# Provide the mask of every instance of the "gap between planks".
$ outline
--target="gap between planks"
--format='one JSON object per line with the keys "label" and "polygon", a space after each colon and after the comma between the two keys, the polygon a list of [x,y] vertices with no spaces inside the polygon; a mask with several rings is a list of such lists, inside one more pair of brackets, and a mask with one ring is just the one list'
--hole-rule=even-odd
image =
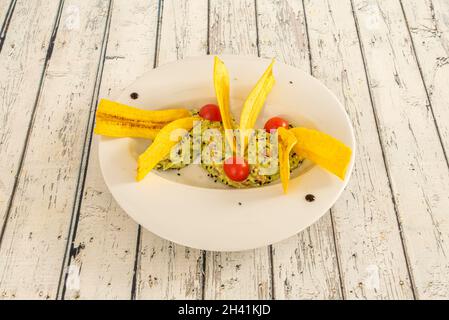
{"label": "gap between planks", "polygon": [[[140,253],[141,249],[142,233],[142,229],[141,225],[138,225],[137,232],[136,244],[135,255],[135,259],[133,269],[133,275],[131,289],[131,299],[136,301],[137,297],[138,283],[137,284],[138,278],[138,272],[141,261],[141,257]],[[155,47],[155,51],[153,64],[153,68],[157,67],[159,59],[159,55],[161,36],[161,31],[163,15],[164,0],[159,0],[158,3],[157,24],[156,28]]]}
{"label": "gap between planks", "polygon": [[71,258],[71,253],[74,249],[74,245],[73,241],[76,234],[79,218],[80,210],[86,177],[90,152],[92,143],[93,129],[95,118],[95,112],[98,102],[99,89],[100,89],[108,41],[110,29],[112,10],[114,0],[110,0],[109,3],[108,10],[103,37],[101,49],[100,60],[98,64],[94,89],[91,101],[91,108],[85,133],[84,143],[81,164],[77,180],[75,191],[75,196],[67,239],[66,248],[63,259],[60,273],[57,291],[56,299],[63,299],[65,294],[65,284],[67,277],[67,269],[70,264]]}
{"label": "gap between planks", "polygon": [[416,301],[416,296],[415,289],[416,291],[415,283],[411,269],[411,263],[410,258],[408,254],[406,243],[402,230],[401,222],[399,216],[399,211],[393,189],[392,184],[392,180],[390,171],[388,165],[385,152],[385,146],[382,138],[380,134],[380,127],[378,114],[375,105],[372,91],[368,76],[367,63],[363,43],[361,40],[360,29],[358,20],[357,16],[355,12],[355,7],[353,1],[354,0],[350,0],[351,7],[357,34],[361,54],[366,77],[366,81],[368,88],[370,102],[373,112],[378,135],[379,142],[381,147],[383,161],[387,175],[389,187],[395,212],[396,219],[397,223],[402,246],[404,254],[406,261],[407,270],[410,280],[413,297]]}
{"label": "gap between planks", "polygon": [[11,19],[15,8],[16,2],[18,0],[12,0],[9,5],[3,20],[2,25],[0,29],[0,52],[1,52],[6,36]]}
{"label": "gap between planks", "polygon": [[[58,29],[61,18],[61,13],[63,10],[65,15],[64,7],[67,5],[68,1],[60,1],[58,6],[57,2],[54,6],[54,12],[52,9],[52,12],[56,13],[57,18],[56,19],[56,23],[53,28],[52,34],[48,33],[51,39],[48,48],[42,46],[42,52],[47,54],[42,57],[46,57],[44,70],[45,78],[44,83],[41,83],[37,90],[38,94],[37,103],[40,106],[46,104],[43,102],[45,99],[45,91],[42,87],[47,87],[47,84],[51,85],[52,81],[52,76],[59,73],[57,73],[58,62],[61,57],[60,51],[57,51],[54,58],[49,64],[49,62],[52,56],[52,50],[55,43],[56,34],[58,34]],[[32,144],[33,140],[29,140],[36,136],[36,131],[43,126],[38,125],[40,120],[39,113],[35,116],[36,110],[36,106],[34,106],[34,110],[30,108],[33,113],[30,129],[27,136],[27,143],[25,146],[23,156],[22,154],[22,162],[25,161],[25,164],[20,164],[20,171],[18,168],[20,180],[22,175],[26,175],[26,161],[23,157],[28,157],[33,151],[31,144]],[[98,1],[97,4],[101,5],[97,7],[92,7],[92,10],[99,8],[102,10],[101,14],[103,23],[95,30],[95,24],[94,22],[93,26],[92,30],[97,32],[92,32],[97,38],[98,42],[102,43],[102,38],[104,35],[104,31],[103,29],[106,24],[107,18],[108,3],[110,6],[110,2],[104,1]],[[53,283],[51,283],[55,285],[53,290],[55,298],[57,298],[57,288],[59,281],[58,281],[61,269],[57,268],[62,262],[64,255],[64,250],[67,244],[67,237],[64,242],[61,243],[61,253],[54,257],[58,259],[58,262],[53,265],[54,270],[51,274],[52,277],[55,278]],[[80,134],[78,139],[80,143],[74,144],[78,146],[82,152],[83,148],[83,135],[86,131],[84,129],[88,121],[92,107],[89,103],[90,102],[91,92],[86,96],[85,102],[83,103],[85,112],[82,113],[85,115],[86,121],[79,129]],[[88,87],[94,90],[94,85],[96,82],[99,64],[98,63],[100,60],[101,54],[101,50],[95,59],[91,61],[90,67],[91,66],[90,70],[92,70],[90,79],[92,79],[91,83],[92,84]],[[73,199],[75,196],[78,173],[82,170],[80,166],[75,172],[75,169],[72,176],[73,178],[73,192],[69,192]],[[67,218],[63,226],[64,229],[69,227],[70,223],[71,214],[71,209],[74,204],[70,204],[72,205],[66,207],[69,209],[66,215]],[[58,38],[66,36],[68,31],[66,30],[72,30],[65,23],[64,27],[60,27],[60,32],[63,36],[58,36]],[[56,40],[58,47],[58,49],[63,48],[66,43],[64,42],[60,42]],[[87,49],[95,50],[98,50],[98,46],[92,42],[92,47],[88,47]],[[49,26],[48,31],[52,31],[52,24],[50,20],[46,24]],[[38,281],[35,281],[36,286],[45,285],[46,283]],[[80,33],[72,33],[77,41],[78,39],[76,37],[80,35]],[[77,165],[81,164],[80,163],[83,155],[81,153]],[[76,50],[77,46],[72,46],[67,50],[74,49]],[[40,297],[44,295],[42,291],[38,293]],[[14,226],[13,223],[10,223],[12,229],[14,230]],[[31,289],[29,292],[24,294],[32,294]],[[59,234],[58,240],[63,237]],[[47,294],[47,298],[51,298],[49,294]],[[37,257],[39,263],[40,256]],[[81,52],[86,52],[85,50],[81,50]],[[56,67],[54,69],[53,61]],[[95,19],[96,15],[91,18]],[[29,153],[26,151],[30,148]],[[72,87],[69,84],[68,88]],[[65,233],[69,231],[68,230],[63,232]],[[13,293],[12,297],[16,296]],[[80,12],[83,12],[82,8]],[[95,22],[98,20],[92,20]],[[11,216],[12,220],[14,216]],[[19,188],[17,187],[14,191]],[[7,250],[6,248],[2,251]],[[23,170],[25,173],[22,173]],[[88,20],[84,20],[84,22]],[[56,200],[56,196],[54,199]],[[7,230],[9,231],[9,227]],[[35,128],[33,127],[38,126]],[[14,199],[15,202],[15,196]]]}
{"label": "gap between planks", "polygon": [[[407,29],[413,51],[413,55],[415,59],[420,75],[421,79],[425,92],[429,105],[436,130],[446,162],[449,169],[448,152],[445,148],[440,128],[436,118],[432,100],[430,96],[428,87],[426,82],[424,76],[423,70],[418,56],[414,39],[412,35],[409,22],[403,4],[403,0],[398,0],[400,5]],[[432,1],[431,4],[433,6]]]}
{"label": "gap between planks", "polygon": [[[130,299],[132,288],[136,246],[139,241],[137,237],[137,224],[120,209],[108,191],[101,174],[98,159],[98,139],[94,138],[92,144],[88,161],[86,179],[83,185],[84,190],[81,201],[78,215],[77,228],[73,236],[74,249],[71,253],[67,279],[65,281],[65,290],[64,299],[90,299],[94,298],[113,299]],[[99,97],[112,98],[144,71],[153,69],[154,60],[154,47],[156,36],[158,2],[149,3],[145,0],[136,1],[131,8],[126,0],[114,0],[111,15],[111,23],[103,70],[102,69]],[[73,285],[73,280],[82,286]]]}
{"label": "gap between planks", "polygon": [[[335,220],[332,208],[329,209],[331,229],[332,234],[333,246],[335,254],[337,268],[339,281],[340,285],[340,290],[342,299],[345,300],[346,298],[346,292],[344,287],[344,283],[341,270],[342,268],[338,250],[337,247],[337,241],[335,224]],[[312,51],[310,41],[310,37],[306,6],[304,2],[306,0],[301,0],[304,17],[304,21],[307,40],[307,47],[309,62],[310,74],[314,77],[313,70],[313,62]]]}
{"label": "gap between planks", "polygon": [[12,206],[15,196],[20,176],[22,171],[25,158],[27,152],[28,144],[33,128],[36,115],[36,111],[42,91],[43,86],[46,73],[53,49],[56,36],[58,30],[64,4],[64,0],[60,0],[52,32],[48,46],[47,51],[40,78],[36,97],[33,106],[31,113],[30,121],[26,131],[24,146],[19,159],[19,163],[16,176],[15,175],[12,191],[9,197],[8,202],[6,208],[6,212],[3,224],[0,230],[0,247],[1,247],[3,238],[8,222]]}
{"label": "gap between planks", "polygon": [[[275,294],[274,271],[273,250],[273,245],[271,244],[267,246],[268,254],[268,266],[269,272],[270,290],[270,294],[271,300],[275,300],[276,299]],[[254,0],[254,4],[255,24],[256,37],[256,41],[257,57],[261,57],[260,43],[259,34],[259,29],[258,6],[258,0]],[[310,58],[309,61],[311,63]]]}
{"label": "gap between planks", "polygon": [[[373,102],[372,106],[380,126],[378,130],[383,143],[383,148],[388,166],[390,182],[397,210],[397,215],[401,230],[404,230],[403,241],[416,298],[432,298],[447,297],[447,276],[448,261],[445,253],[448,224],[445,216],[448,200],[445,193],[447,169],[447,162],[438,135],[437,122],[431,109],[428,92],[418,65],[417,56],[410,38],[411,30],[404,20],[404,10],[399,1],[371,1],[371,6],[366,6],[364,1],[353,0],[352,4],[363,51],[366,71],[369,81],[374,81],[370,85]],[[380,22],[374,29],[366,20],[375,15]],[[383,65],[389,71],[389,76],[380,72]],[[390,86],[375,86],[378,81],[386,82]],[[396,102],[399,109],[392,108]],[[407,145],[407,141],[415,141]]]}
{"label": "gap between planks", "polygon": [[[74,211],[73,211],[76,216],[78,215],[79,205],[79,204],[82,200],[80,195],[82,195],[82,193],[83,183],[79,183],[85,180],[85,168],[87,168],[88,163],[88,153],[86,157],[85,157],[83,153],[83,161],[87,161],[82,164],[79,175],[78,182],[77,193],[77,197],[75,203]],[[91,142],[91,133],[90,135],[92,129],[93,117],[92,118],[93,111],[91,111],[91,116],[89,122],[88,127],[86,131],[86,135],[85,148],[88,148],[86,153],[87,153],[91,152],[89,147]],[[70,234],[71,232],[71,237],[69,237],[68,244],[70,244],[66,247],[68,248],[66,254],[70,252],[69,248],[73,245],[72,241],[74,236],[76,233],[76,228],[77,220],[75,220],[73,224],[73,231],[71,227],[71,229]],[[100,84],[101,80],[101,74],[102,70],[99,69],[103,68],[99,66],[98,72],[99,76],[97,79],[98,83],[96,83],[96,88],[98,88]],[[48,60],[52,57],[51,56],[51,49],[49,45],[48,53],[49,51]],[[97,98],[98,100],[98,91],[96,90],[97,97],[95,100],[95,93],[92,99],[93,103]],[[102,51],[102,60],[100,63],[102,66],[104,62],[104,54]],[[96,106],[97,105],[92,103],[92,110],[94,110]],[[43,74],[45,73],[45,69],[47,65],[47,61],[44,66]],[[32,125],[33,121],[32,120],[29,130],[31,130]],[[39,88],[39,92],[40,94],[41,88],[42,87],[40,84]],[[37,104],[39,96],[39,94],[36,99],[36,104]],[[399,228],[401,231],[401,227],[399,221],[398,219]],[[205,265],[205,258],[203,261],[203,268]],[[155,59],[155,64],[157,60],[156,53]],[[158,26],[159,27],[161,23],[161,21],[159,21]],[[409,264],[408,257],[407,258],[407,264]],[[208,14],[208,19],[210,15],[210,11]],[[363,46],[362,45],[361,41],[359,41],[361,46]],[[363,56],[363,50],[361,47],[362,54]],[[355,13],[354,15],[354,19],[356,19]],[[52,41],[53,43],[54,39],[52,36]],[[27,136],[28,137],[29,136],[29,132],[28,131]],[[157,38],[158,40],[160,35],[159,34]],[[358,27],[357,25],[357,30],[359,33]],[[309,49],[309,51],[309,56],[311,53]],[[364,59],[364,63],[366,63],[365,58]],[[33,114],[32,119],[34,119],[34,115]],[[404,251],[406,251],[406,248],[404,247]],[[373,104],[373,109],[375,109],[374,105]],[[396,205],[395,204],[395,208],[397,211]],[[111,18],[109,16],[108,18],[109,20]],[[208,42],[209,40],[209,34],[208,36]],[[105,47],[107,44],[107,39],[106,42]],[[208,46],[208,52],[209,50],[209,44]],[[376,121],[378,120],[376,115]],[[69,253],[67,257],[70,257]],[[68,265],[65,263],[64,261],[64,265]],[[204,289],[202,293],[203,295],[204,293]],[[164,2],[161,0],[160,3]],[[271,283],[273,289],[273,282],[272,284]],[[60,11],[58,15],[60,16]],[[257,18],[257,13],[256,15],[256,20]],[[208,28],[208,33],[209,31],[209,26]],[[257,46],[257,47],[259,51],[259,47]],[[370,91],[370,96],[371,94],[371,89]],[[379,126],[377,122],[376,124],[378,126]],[[137,251],[136,256],[138,256]],[[352,2],[351,0],[351,4],[353,5]],[[161,19],[163,18],[160,15]],[[404,246],[404,241],[403,240],[403,244]],[[24,153],[25,155],[25,151],[24,149]],[[23,161],[23,157],[22,155],[22,159]],[[446,160],[447,162],[447,158],[446,156]],[[387,166],[386,163],[385,164],[385,166]],[[387,168],[387,172],[388,172],[388,168]],[[139,229],[139,233],[140,235],[140,231]],[[203,278],[204,280],[204,276],[203,274]],[[109,21],[108,23],[110,23],[110,20]],[[373,111],[376,112],[376,110]],[[389,179],[391,179],[390,176]],[[61,3],[63,2],[62,0]],[[156,52],[157,53],[158,49]],[[366,69],[366,64],[365,67]],[[379,138],[381,141],[380,137]],[[381,143],[382,145],[382,140]],[[401,235],[402,237],[402,232]],[[385,158],[384,161],[385,162]]]}

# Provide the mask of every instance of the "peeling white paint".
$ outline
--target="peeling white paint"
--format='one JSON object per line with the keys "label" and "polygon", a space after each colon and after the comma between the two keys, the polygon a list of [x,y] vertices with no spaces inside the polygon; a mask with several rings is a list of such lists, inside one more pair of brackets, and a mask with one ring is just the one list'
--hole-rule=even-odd
{"label": "peeling white paint", "polygon": [[6,187],[4,183],[3,183],[1,179],[0,180],[0,203],[1,203],[5,201],[6,201]]}
{"label": "peeling white paint", "polygon": [[380,28],[381,20],[382,22],[381,14],[379,8],[376,4],[370,4],[363,8],[363,10],[365,14],[365,19],[363,19],[365,25],[367,29],[372,30],[376,30]]}
{"label": "peeling white paint", "polygon": [[78,6],[72,4],[67,7],[66,12],[66,17],[64,20],[64,25],[66,29],[71,30],[79,30],[80,28],[80,10]]}
{"label": "peeling white paint", "polygon": [[79,291],[80,289],[80,266],[76,265],[77,264],[73,264],[69,266],[67,274],[66,288],[69,290]]}
{"label": "peeling white paint", "polygon": [[365,270],[365,273],[363,283],[365,284],[366,288],[377,291],[380,287],[379,267],[376,265],[368,265]]}

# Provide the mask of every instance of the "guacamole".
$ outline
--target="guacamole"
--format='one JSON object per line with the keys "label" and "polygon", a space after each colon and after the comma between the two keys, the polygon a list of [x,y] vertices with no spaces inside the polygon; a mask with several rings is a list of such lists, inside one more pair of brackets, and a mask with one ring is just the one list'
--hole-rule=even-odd
{"label": "guacamole", "polygon": [[[270,167],[274,159],[268,156],[263,158],[255,164],[250,164],[250,173],[247,179],[242,182],[237,182],[230,179],[226,176],[223,167],[223,158],[219,161],[207,163],[201,162],[201,166],[207,171],[208,176],[216,182],[219,182],[234,188],[241,188],[258,187],[266,185],[276,181],[280,179],[279,166],[274,166],[274,172],[268,174],[264,174]],[[192,130],[188,135],[182,138],[180,142],[176,145],[172,151],[176,154],[181,155],[183,150],[188,147],[191,153],[187,159],[179,159],[175,162],[170,159],[170,156],[160,162],[156,167],[157,170],[181,169],[193,162],[193,147],[194,143],[190,143],[190,146],[185,145],[194,140]],[[201,136],[204,137],[204,132],[209,129],[214,129],[219,130],[223,137],[224,130],[221,122],[214,122],[203,120],[201,123]],[[303,161],[294,152],[290,156],[290,167],[292,171],[299,167]],[[267,132],[266,154],[270,155],[269,144],[269,135]],[[202,148],[210,144],[213,140],[202,141]],[[222,147],[222,154],[224,158],[224,146]],[[246,152],[251,156],[251,151]],[[194,142],[199,144],[199,140]],[[211,152],[210,157],[214,156]]]}

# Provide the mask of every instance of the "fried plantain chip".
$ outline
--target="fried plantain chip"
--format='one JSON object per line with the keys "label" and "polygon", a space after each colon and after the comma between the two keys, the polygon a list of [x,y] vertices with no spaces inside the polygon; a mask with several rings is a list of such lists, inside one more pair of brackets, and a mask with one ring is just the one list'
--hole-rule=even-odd
{"label": "fried plantain chip", "polygon": [[105,120],[101,118],[97,118],[96,124],[94,129],[94,133],[100,135],[112,137],[124,137],[145,138],[153,140],[157,134],[163,126],[161,125],[152,125],[148,126],[136,124],[135,123],[131,124],[127,122],[123,123],[117,121]]}
{"label": "fried plantain chip", "polygon": [[288,188],[290,176],[290,153],[297,142],[297,139],[293,133],[283,127],[278,128],[279,144],[278,150],[279,153],[280,177],[285,195],[288,192]]}
{"label": "fried plantain chip", "polygon": [[139,156],[138,160],[137,177],[136,176],[137,182],[141,180],[163,159],[170,153],[172,147],[176,145],[180,141],[182,137],[178,137],[178,141],[173,141],[171,138],[171,134],[178,129],[183,129],[188,131],[192,129],[195,121],[200,119],[197,117],[189,117],[187,118],[179,119],[169,123],[160,130],[153,142],[145,152]]}
{"label": "fried plantain chip", "polygon": [[106,99],[102,99],[97,107],[96,117],[111,120],[113,119],[121,122],[144,123],[165,124],[172,121],[190,116],[191,114],[189,110],[181,108],[176,109],[156,110],[144,110],[125,105],[120,103],[111,101]]}
{"label": "fried plantain chip", "polygon": [[295,152],[300,156],[308,159],[339,177],[340,179],[344,180],[348,166],[350,162],[352,151],[350,148],[340,141],[326,134],[319,131],[305,128],[294,128],[289,130],[296,136],[298,142],[294,148]]}
{"label": "fried plantain chip", "polygon": [[226,67],[224,63],[215,55],[214,64],[214,73],[213,77],[216,96],[222,120],[223,126],[225,130],[233,129],[231,117],[230,112],[230,94],[229,75]]}
{"label": "fried plantain chip", "polygon": [[262,76],[258,81],[250,93],[245,102],[241,113],[240,120],[241,146],[244,150],[247,142],[247,130],[253,129],[258,116],[264,104],[267,97],[275,83],[275,81],[272,70],[275,61],[273,60]]}

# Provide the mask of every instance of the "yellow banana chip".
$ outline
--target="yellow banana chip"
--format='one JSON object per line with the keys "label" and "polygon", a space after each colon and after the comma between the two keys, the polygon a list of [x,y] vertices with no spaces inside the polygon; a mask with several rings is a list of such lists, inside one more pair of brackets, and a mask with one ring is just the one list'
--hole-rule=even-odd
{"label": "yellow banana chip", "polygon": [[222,120],[223,126],[226,129],[233,129],[230,113],[230,94],[229,75],[226,67],[223,62],[217,57],[215,57],[214,62],[214,84],[216,95],[217,100]]}
{"label": "yellow banana chip", "polygon": [[289,130],[294,134],[298,141],[294,148],[295,152],[300,156],[308,159],[320,166],[329,171],[343,180],[345,177],[348,166],[350,162],[352,151],[351,149],[340,141],[324,133],[315,130],[304,128],[294,128]]}
{"label": "yellow banana chip", "polygon": [[275,61],[273,60],[262,76],[258,81],[250,93],[245,102],[241,113],[240,120],[241,142],[242,149],[246,144],[246,134],[248,129],[253,129],[258,116],[264,104],[267,97],[275,83],[275,81],[272,70]]}
{"label": "yellow banana chip", "polygon": [[144,110],[125,105],[120,103],[111,101],[106,99],[102,99],[99,104],[97,109],[96,116],[98,118],[102,118],[110,120],[114,119],[121,122],[155,123],[159,123],[165,124],[172,121],[190,116],[191,114],[189,110],[181,108],[177,109],[155,110]]}
{"label": "yellow banana chip", "polygon": [[288,193],[288,188],[290,176],[290,153],[297,142],[297,139],[293,133],[283,127],[278,128],[279,144],[278,152],[279,152],[280,177],[283,187],[284,193]]}
{"label": "yellow banana chip", "polygon": [[160,125],[156,126],[157,125],[147,126],[143,125],[131,124],[127,122],[124,123],[115,121],[105,120],[98,118],[97,119],[94,131],[95,134],[112,137],[126,137],[145,138],[153,140],[156,136],[159,131],[164,126]]}
{"label": "yellow banana chip", "polygon": [[172,147],[176,145],[182,137],[178,137],[178,141],[172,141],[171,136],[172,132],[178,129],[190,130],[193,128],[194,122],[199,117],[189,117],[187,118],[179,119],[169,123],[160,130],[153,142],[145,152],[139,156],[138,160],[137,177],[136,176],[137,182],[141,180],[163,159],[170,153]]}

